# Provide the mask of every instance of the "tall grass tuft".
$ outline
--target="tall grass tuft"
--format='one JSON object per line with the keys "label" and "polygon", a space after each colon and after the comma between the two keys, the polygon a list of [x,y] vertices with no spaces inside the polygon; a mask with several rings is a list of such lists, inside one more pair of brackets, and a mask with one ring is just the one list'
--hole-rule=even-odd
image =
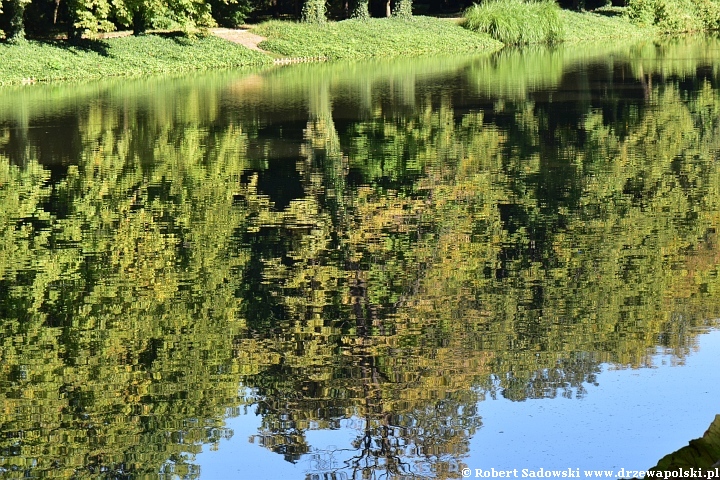
{"label": "tall grass tuft", "polygon": [[535,1],[515,0],[487,0],[480,4],[475,4],[465,12],[463,26],[470,30],[489,34],[494,38],[505,44],[514,45],[557,42],[563,39],[563,24],[560,15],[560,8],[554,0],[539,0]]}

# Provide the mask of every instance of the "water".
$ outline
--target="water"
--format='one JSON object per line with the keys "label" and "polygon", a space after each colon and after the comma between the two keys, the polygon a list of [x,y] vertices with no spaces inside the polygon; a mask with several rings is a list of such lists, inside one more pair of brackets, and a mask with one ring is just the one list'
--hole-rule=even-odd
{"label": "water", "polygon": [[1,90],[0,101],[0,464],[6,477],[151,478],[460,478],[463,468],[645,469],[704,430],[717,412],[717,319],[720,315],[717,226],[720,219],[718,40],[690,37],[645,44],[506,51],[490,56],[295,66],[262,71]]}

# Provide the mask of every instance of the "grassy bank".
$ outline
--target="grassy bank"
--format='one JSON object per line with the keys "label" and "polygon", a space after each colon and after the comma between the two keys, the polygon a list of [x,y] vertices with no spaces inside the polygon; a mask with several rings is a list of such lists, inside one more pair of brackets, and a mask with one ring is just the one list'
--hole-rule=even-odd
{"label": "grassy bank", "polygon": [[488,34],[507,45],[518,45],[583,41],[592,41],[602,38],[638,38],[656,35],[660,31],[654,24],[637,22],[629,13],[629,9],[607,9],[594,13],[580,13],[561,9],[553,0],[543,0],[531,2],[524,0],[491,0],[473,6],[466,11],[462,25],[469,30]]}
{"label": "grassy bank", "polygon": [[260,46],[272,53],[267,55],[215,37],[189,39],[179,36],[156,36],[126,37],[98,40],[85,40],[74,45],[61,41],[45,42],[29,41],[16,44],[0,43],[0,84],[4,85],[65,80],[89,80],[115,76],[133,76],[263,65],[273,63],[273,57],[341,59],[430,55],[492,51],[502,48],[502,44],[486,35],[468,31],[450,20],[427,17],[415,17],[408,20],[393,18],[372,19],[367,21],[350,20],[317,25],[280,21],[267,22],[253,29],[254,33],[268,37]]}
{"label": "grassy bank", "polygon": [[466,10],[462,25],[470,30],[488,34],[505,44],[514,45],[549,43],[564,41],[593,41],[597,39],[615,38],[632,39],[667,33],[679,33],[720,30],[720,0],[628,0],[626,8],[604,7],[591,13],[580,13],[563,10],[552,0],[487,0]]}
{"label": "grassy bank", "polygon": [[562,10],[560,14],[563,26],[563,42],[591,42],[601,39],[625,39],[629,40],[656,37],[660,31],[653,25],[636,25],[625,14],[609,15],[598,13],[584,13]]}
{"label": "grassy bank", "polygon": [[429,17],[415,16],[410,19],[390,18],[364,20],[348,20],[320,25],[274,21],[267,22],[254,28],[252,32],[269,38],[259,46],[281,56],[338,59],[348,59],[378,57],[416,56],[420,55],[465,53],[483,51],[492,51],[501,48],[502,44],[485,34],[480,35],[462,28],[451,20]]}
{"label": "grassy bank", "polygon": [[54,42],[27,41],[16,44],[0,43],[0,85],[66,80],[81,80],[98,79],[113,76],[131,76],[269,64],[273,61],[266,55],[215,37],[192,39],[181,37],[148,35],[137,37],[126,37],[92,41],[88,40],[72,45],[60,41]]}

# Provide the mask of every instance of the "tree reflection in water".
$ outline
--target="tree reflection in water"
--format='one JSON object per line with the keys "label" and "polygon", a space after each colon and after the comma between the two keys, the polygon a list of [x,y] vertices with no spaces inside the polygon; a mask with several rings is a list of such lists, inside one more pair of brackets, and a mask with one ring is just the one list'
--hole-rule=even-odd
{"label": "tree reflection in water", "polygon": [[[646,366],[658,344],[682,356],[694,345],[694,330],[719,314],[718,256],[720,104],[708,44],[688,39],[620,51],[576,68],[581,48],[539,52],[537,57],[507,50],[492,58],[394,61],[375,68],[341,65],[302,66],[247,77],[215,76],[200,85],[191,80],[123,82],[111,87],[90,85],[48,93],[54,101],[37,101],[38,89],[0,100],[0,397],[0,469],[11,479],[25,476],[198,477],[194,454],[230,435],[223,420],[241,407],[255,405],[263,423],[255,441],[292,462],[315,458],[309,478],[458,477],[471,438],[482,425],[476,406],[483,396],[500,394],[511,400],[584,395],[603,363],[634,367]],[[306,441],[309,430],[337,429],[351,418],[357,435],[349,445],[320,451]],[[532,70],[534,59],[548,68]]]}

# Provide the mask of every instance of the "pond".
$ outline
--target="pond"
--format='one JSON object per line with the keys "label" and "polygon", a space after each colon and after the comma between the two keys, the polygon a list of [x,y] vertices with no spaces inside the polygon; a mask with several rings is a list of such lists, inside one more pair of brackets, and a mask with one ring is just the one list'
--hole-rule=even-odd
{"label": "pond", "polygon": [[460,478],[493,470],[517,470],[512,477],[552,468],[585,477],[584,471],[644,470],[702,433],[719,411],[720,309],[720,38],[683,37],[643,43],[504,50],[493,55],[291,66],[266,70],[2,89],[0,97],[0,475],[9,478],[238,478],[273,479]]}

